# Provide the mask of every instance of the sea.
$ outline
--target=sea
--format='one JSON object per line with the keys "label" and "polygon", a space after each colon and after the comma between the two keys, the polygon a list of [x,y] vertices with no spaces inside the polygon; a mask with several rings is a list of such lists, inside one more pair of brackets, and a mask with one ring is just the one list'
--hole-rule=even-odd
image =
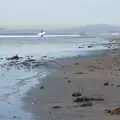
{"label": "sea", "polygon": [[[24,35],[26,34],[21,35],[11,34],[13,35],[6,34],[8,35],[0,35],[0,56],[1,60],[0,61],[0,65],[5,64],[8,62],[6,58],[18,55],[24,58],[24,57],[28,56],[32,56],[39,61],[44,59],[49,61],[51,59],[68,58],[76,56],[87,56],[91,55],[95,51],[100,51],[109,49],[113,49],[117,47],[116,41],[111,41],[106,37],[95,36],[93,37],[85,37],[78,35],[74,34],[70,35],[47,35],[42,38],[41,38],[36,35]],[[49,74],[47,70],[42,67],[38,69],[32,69],[28,70],[24,69],[16,69],[15,67],[11,67],[9,70],[1,67],[0,70],[0,109],[1,107],[0,114],[0,120],[33,120],[32,114],[25,111],[21,108],[25,105],[24,104],[21,99],[21,98],[25,96],[27,91],[28,91],[33,87],[41,81],[38,81]]]}

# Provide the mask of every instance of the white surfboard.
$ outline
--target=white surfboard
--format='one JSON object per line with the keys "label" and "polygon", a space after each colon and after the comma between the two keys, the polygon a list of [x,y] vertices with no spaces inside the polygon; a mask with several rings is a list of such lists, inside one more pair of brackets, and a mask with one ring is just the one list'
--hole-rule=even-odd
{"label": "white surfboard", "polygon": [[43,36],[47,33],[43,31],[43,32],[38,33],[37,36],[40,37],[45,37]]}

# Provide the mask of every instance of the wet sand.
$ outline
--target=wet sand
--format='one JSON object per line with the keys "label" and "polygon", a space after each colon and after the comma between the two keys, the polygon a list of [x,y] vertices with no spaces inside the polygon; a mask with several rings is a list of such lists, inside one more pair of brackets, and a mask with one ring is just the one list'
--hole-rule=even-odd
{"label": "wet sand", "polygon": [[[57,68],[52,71],[52,74],[46,77],[42,80],[42,84],[40,84],[30,90],[23,99],[25,103],[24,110],[28,111],[33,113],[33,119],[38,120],[93,120],[118,120],[120,116],[114,115],[110,115],[106,113],[105,114],[105,109],[113,108],[118,107],[120,106],[120,94],[119,96],[120,88],[120,50],[118,49],[116,50],[106,51],[101,54],[102,55],[86,58],[76,58],[56,60],[56,62],[62,67],[55,67]],[[72,95],[73,92],[80,92],[82,95],[90,97],[95,97],[102,98],[105,100],[103,101],[94,101],[91,106],[81,106],[80,107],[78,103],[73,102],[75,99]]]}

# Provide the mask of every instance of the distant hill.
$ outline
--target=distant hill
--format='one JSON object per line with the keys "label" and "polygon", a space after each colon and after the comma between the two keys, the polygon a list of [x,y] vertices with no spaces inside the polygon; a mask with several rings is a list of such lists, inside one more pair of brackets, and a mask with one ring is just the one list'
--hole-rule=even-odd
{"label": "distant hill", "polygon": [[91,25],[87,25],[82,27],[74,28],[69,31],[74,32],[76,32],[85,33],[83,32],[88,33],[102,33],[115,32],[120,32],[120,26],[111,25],[105,24],[95,24]]}

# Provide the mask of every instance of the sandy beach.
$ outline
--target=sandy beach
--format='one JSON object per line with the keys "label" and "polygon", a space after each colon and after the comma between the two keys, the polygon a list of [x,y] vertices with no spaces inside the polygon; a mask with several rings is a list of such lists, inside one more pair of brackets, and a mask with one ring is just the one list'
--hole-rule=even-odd
{"label": "sandy beach", "polygon": [[[120,98],[119,94],[120,86],[120,50],[118,49],[114,49],[116,50],[106,51],[102,52],[99,56],[96,56],[87,58],[83,58],[77,57],[69,59],[68,58],[64,59],[56,60],[57,65],[61,67],[54,69],[50,75],[46,77],[42,80],[42,84],[37,85],[36,87],[31,89],[24,98],[25,104],[24,109],[27,111],[32,112],[35,120],[81,120],[109,120],[117,120],[119,119],[119,115],[111,115],[106,113],[104,109],[112,109],[120,106]],[[92,101],[91,104],[81,103],[83,104],[75,102],[76,97],[72,96],[74,92],[78,92],[85,96],[89,97],[100,98],[104,100],[100,100]]]}

